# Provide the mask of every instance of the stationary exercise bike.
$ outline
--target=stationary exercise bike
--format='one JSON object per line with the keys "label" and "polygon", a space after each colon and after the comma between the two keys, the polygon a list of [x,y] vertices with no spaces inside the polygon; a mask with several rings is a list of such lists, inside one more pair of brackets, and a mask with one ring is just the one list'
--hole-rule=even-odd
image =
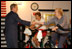
{"label": "stationary exercise bike", "polygon": [[[30,29],[32,33],[32,35],[28,37],[30,37],[28,41],[24,46],[25,49],[27,45],[28,46],[30,46],[27,48],[37,48],[33,45],[32,41],[32,37],[34,37],[34,35],[39,31],[37,29],[33,30],[32,31],[29,27],[29,31]],[[51,29],[45,29],[47,30],[42,30],[43,33],[45,31],[56,32],[51,30]],[[50,39],[51,40],[50,36],[49,37],[49,41]],[[43,41],[41,41],[40,46],[42,42]],[[50,41],[48,42],[51,43]],[[49,46],[50,48],[50,45]]]}
{"label": "stationary exercise bike", "polygon": [[[51,41],[51,35],[50,37],[51,33],[52,32],[56,32],[51,30],[53,29],[47,28],[49,29],[43,30],[42,29],[42,33],[44,31],[48,31],[50,35],[48,35],[48,40],[45,44],[44,47],[47,48],[54,48],[54,46]],[[30,45],[29,48],[31,48],[31,45],[34,49],[35,47],[33,45],[31,40],[33,36],[34,36],[37,31],[38,33],[38,30],[34,29],[36,30],[33,30],[29,29],[32,31],[33,35],[31,35],[29,41],[26,43]],[[57,23],[58,28],[64,31],[71,31],[69,29],[65,29],[58,24]],[[42,43],[41,41],[40,46]]]}
{"label": "stationary exercise bike", "polygon": [[[32,33],[33,34],[28,37],[30,37],[28,41],[27,42],[26,44],[25,42],[24,48],[31,48],[35,48],[32,43],[32,36],[33,38],[37,31],[38,33],[38,30],[37,29],[33,30],[29,28],[29,29]],[[29,47],[27,47],[27,46],[28,46]]]}
{"label": "stationary exercise bike", "polygon": [[[52,42],[51,40],[51,36],[50,36],[52,31],[53,32],[57,33],[57,32],[50,30],[49,29],[50,32],[49,33],[50,35],[47,35],[48,39],[48,40],[44,45],[45,48],[54,48],[55,47]],[[66,31],[72,31],[69,29],[65,29],[58,24],[57,23],[57,27],[61,30]],[[49,30],[45,30],[47,31]]]}

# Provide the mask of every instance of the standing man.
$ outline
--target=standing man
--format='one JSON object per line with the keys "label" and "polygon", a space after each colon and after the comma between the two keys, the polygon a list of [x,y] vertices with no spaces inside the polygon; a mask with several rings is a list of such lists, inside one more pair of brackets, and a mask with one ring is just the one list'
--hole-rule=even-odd
{"label": "standing man", "polygon": [[7,47],[10,48],[18,48],[18,41],[17,43],[18,39],[18,29],[17,31],[18,22],[19,22],[24,25],[28,25],[29,27],[30,23],[30,22],[23,20],[20,19],[17,13],[18,9],[18,8],[17,4],[11,4],[10,9],[12,10],[6,15],[5,28],[5,34],[7,42]]}

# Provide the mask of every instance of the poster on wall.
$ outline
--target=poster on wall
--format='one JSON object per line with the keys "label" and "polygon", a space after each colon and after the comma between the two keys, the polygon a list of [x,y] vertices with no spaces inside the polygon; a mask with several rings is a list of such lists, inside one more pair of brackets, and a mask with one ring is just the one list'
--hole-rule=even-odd
{"label": "poster on wall", "polygon": [[[51,21],[52,17],[53,19],[55,15],[54,13],[43,13],[43,17],[46,23],[49,21]],[[45,26],[47,27],[48,29],[48,27],[53,28],[55,24],[53,23]]]}
{"label": "poster on wall", "polygon": [[45,13],[44,12],[43,17],[45,21],[45,22],[49,21],[53,18],[55,14],[53,13]]}

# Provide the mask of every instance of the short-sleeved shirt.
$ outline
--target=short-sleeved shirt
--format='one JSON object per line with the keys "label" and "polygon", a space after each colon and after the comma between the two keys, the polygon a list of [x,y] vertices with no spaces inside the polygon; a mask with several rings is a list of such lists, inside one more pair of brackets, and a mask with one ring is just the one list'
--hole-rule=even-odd
{"label": "short-sleeved shirt", "polygon": [[[37,22],[45,22],[43,18],[42,17],[40,21],[36,20],[34,21]],[[40,29],[46,29],[46,26],[44,25],[39,28]],[[34,25],[37,27],[40,25],[38,24]]]}

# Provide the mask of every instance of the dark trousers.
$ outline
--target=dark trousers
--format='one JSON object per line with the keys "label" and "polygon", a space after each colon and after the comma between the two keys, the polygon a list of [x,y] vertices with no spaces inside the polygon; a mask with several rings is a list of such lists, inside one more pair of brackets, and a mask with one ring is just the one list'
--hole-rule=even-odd
{"label": "dark trousers", "polygon": [[18,42],[17,37],[13,36],[5,35],[7,44],[7,48],[18,48]]}
{"label": "dark trousers", "polygon": [[[57,33],[52,33],[51,38],[52,36],[52,41],[54,44],[55,46],[56,42],[56,38],[57,39],[59,39],[58,44],[58,48],[63,48],[63,45],[67,37],[67,33],[66,35],[62,35]],[[60,38],[58,38],[58,37],[59,37]]]}

